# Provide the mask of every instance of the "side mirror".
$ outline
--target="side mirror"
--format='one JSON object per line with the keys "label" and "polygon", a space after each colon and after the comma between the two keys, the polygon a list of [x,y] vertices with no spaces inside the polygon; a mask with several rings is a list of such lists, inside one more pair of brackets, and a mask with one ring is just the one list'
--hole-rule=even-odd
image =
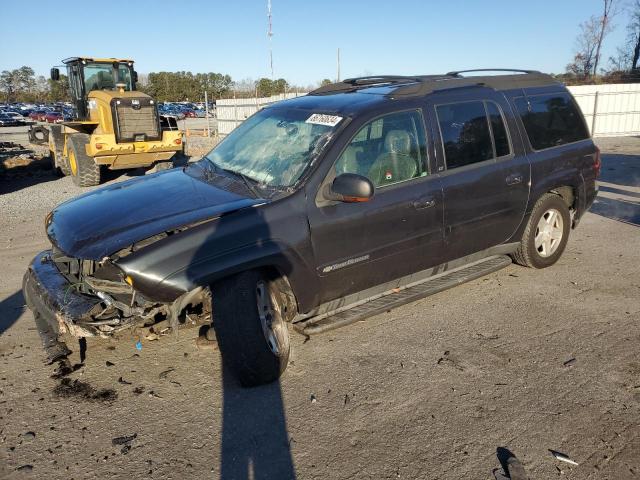
{"label": "side mirror", "polygon": [[368,178],[357,174],[349,173],[344,173],[335,178],[330,188],[328,199],[333,200],[350,203],[355,202],[365,202],[370,200],[374,194],[374,186]]}
{"label": "side mirror", "polygon": [[60,73],[58,68],[51,68],[50,73],[51,80],[56,81],[58,81],[60,78]]}
{"label": "side mirror", "polygon": [[138,75],[137,71],[133,71],[133,80],[136,84],[138,81]]}

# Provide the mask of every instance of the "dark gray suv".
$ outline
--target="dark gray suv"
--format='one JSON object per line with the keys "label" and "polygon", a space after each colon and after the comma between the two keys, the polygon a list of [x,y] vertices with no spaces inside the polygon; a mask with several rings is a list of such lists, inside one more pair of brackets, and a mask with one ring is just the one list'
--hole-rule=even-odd
{"label": "dark gray suv", "polygon": [[51,362],[65,359],[69,351],[60,334],[107,337],[131,330],[138,336],[159,335],[192,324],[212,327],[206,337],[218,341],[224,359],[246,386],[276,380],[286,367],[289,355],[289,326],[307,336],[339,327],[496,270],[513,262],[540,269],[556,262],[565,248],[570,233],[594,200],[601,159],[576,103],[565,87],[549,76],[533,71],[512,71],[499,75],[469,76],[461,72],[429,76],[388,76],[356,78],[322,87],[308,95],[269,106],[248,119],[198,163],[101,188],[58,206],[45,221],[52,248],[37,255],[24,277],[24,294],[35,318]]}

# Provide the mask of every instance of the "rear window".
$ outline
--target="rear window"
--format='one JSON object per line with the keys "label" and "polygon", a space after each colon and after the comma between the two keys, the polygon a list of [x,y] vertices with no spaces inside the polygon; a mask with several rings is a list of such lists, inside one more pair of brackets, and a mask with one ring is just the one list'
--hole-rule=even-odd
{"label": "rear window", "polygon": [[539,150],[562,145],[585,139],[589,137],[583,118],[571,96],[566,93],[557,93],[555,94],[535,95],[524,97],[516,97],[515,103],[522,120],[530,142],[533,149]]}

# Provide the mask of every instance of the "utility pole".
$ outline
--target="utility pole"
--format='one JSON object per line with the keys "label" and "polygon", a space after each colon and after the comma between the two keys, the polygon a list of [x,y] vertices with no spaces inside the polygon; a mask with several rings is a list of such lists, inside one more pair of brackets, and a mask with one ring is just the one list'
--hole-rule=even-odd
{"label": "utility pole", "polygon": [[270,62],[271,80],[274,80],[273,58],[272,45],[272,35],[273,37],[272,28],[272,23],[271,4],[271,0],[268,0],[268,28],[269,50],[269,58]]}
{"label": "utility pole", "polygon": [[340,82],[340,49],[338,46],[337,51],[337,75],[336,82]]}

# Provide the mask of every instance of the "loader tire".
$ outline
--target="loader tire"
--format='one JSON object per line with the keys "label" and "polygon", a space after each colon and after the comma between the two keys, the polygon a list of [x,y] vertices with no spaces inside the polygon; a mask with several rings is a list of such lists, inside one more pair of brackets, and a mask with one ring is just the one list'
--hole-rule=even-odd
{"label": "loader tire", "polygon": [[68,161],[73,182],[77,185],[83,187],[94,186],[100,184],[101,174],[101,170],[93,158],[87,155],[85,147],[89,142],[89,135],[83,134],[74,134],[68,137]]}

